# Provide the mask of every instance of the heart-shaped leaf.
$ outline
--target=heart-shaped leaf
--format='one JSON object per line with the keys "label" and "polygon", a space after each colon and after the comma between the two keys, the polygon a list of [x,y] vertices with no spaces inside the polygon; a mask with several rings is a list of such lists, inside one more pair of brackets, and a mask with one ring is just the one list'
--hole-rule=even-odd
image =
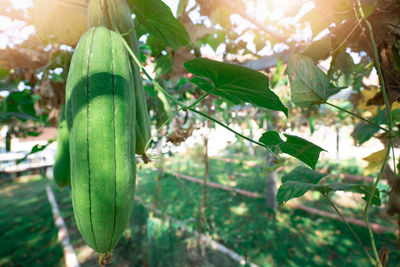
{"label": "heart-shaped leaf", "polygon": [[[213,94],[224,98],[236,104],[250,103],[256,106],[262,107],[273,110],[282,111],[287,115],[288,111],[274,92],[269,89],[269,82],[268,77],[261,73],[254,70],[237,65],[219,62],[204,58],[198,58],[185,62],[185,68],[193,74],[207,79],[213,83],[215,89]],[[193,82],[199,85],[200,88],[206,91],[210,90],[209,83],[205,83],[204,80],[200,83],[197,77]],[[201,84],[207,84],[204,86]]]}

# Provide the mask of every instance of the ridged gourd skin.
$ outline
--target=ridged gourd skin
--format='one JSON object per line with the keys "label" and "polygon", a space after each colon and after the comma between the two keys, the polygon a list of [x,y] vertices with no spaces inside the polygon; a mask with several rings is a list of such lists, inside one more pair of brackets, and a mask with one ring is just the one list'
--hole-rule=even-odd
{"label": "ridged gourd skin", "polygon": [[[131,64],[134,69],[133,71],[134,77],[136,98],[136,105],[137,109],[136,118],[136,154],[141,155],[145,154],[145,148],[146,144],[151,137],[151,124],[149,116],[144,87],[142,78],[140,74],[140,70],[136,63],[131,58]],[[118,0],[111,2],[115,4],[114,5],[115,16],[117,20],[120,19],[120,21],[117,21],[118,25],[121,25],[119,30],[121,33],[125,33],[129,31],[133,28],[135,28],[135,24],[131,17],[131,12],[129,7],[125,0]],[[138,58],[140,58],[135,31],[132,31],[129,35],[125,36],[125,39],[136,56]]]}
{"label": "ridged gourd skin", "polygon": [[[94,26],[101,26],[105,24],[111,29],[113,26],[109,19],[114,19],[118,29],[114,29],[122,33],[126,33],[132,30],[135,26],[129,6],[125,0],[111,0],[110,2],[111,6],[108,6],[109,13],[108,16],[101,12],[107,8],[102,7],[102,1],[98,0],[91,0],[88,7],[89,11],[89,25]],[[140,70],[136,63],[130,58],[132,70],[134,77],[135,88],[136,114],[136,154],[141,155],[145,154],[145,147],[151,136],[151,123],[148,111],[145,92],[142,78],[140,74]],[[139,50],[135,31],[132,31],[129,35],[125,35],[124,38],[138,59],[139,57]]]}
{"label": "ridged gourd skin", "polygon": [[127,226],[134,198],[136,171],[136,164],[134,155],[135,147],[135,106],[132,74],[128,54],[118,34],[103,27],[95,27],[89,29],[81,38],[73,55],[67,81],[66,95],[67,103],[66,114],[69,133],[71,164],[71,178],[73,209],[78,228],[86,243],[97,252],[101,253],[110,252],[115,246]]}
{"label": "ridged gourd skin", "polygon": [[55,160],[53,167],[53,174],[54,180],[59,187],[62,188],[69,185],[71,183],[70,176],[70,165],[69,142],[69,138],[68,133],[67,122],[65,118],[65,106],[63,105],[59,120],[58,130],[57,135],[57,148]]}

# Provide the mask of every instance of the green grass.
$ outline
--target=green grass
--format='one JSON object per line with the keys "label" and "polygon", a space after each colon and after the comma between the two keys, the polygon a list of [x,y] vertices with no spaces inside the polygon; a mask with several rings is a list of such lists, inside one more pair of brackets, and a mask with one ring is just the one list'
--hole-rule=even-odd
{"label": "green grass", "polygon": [[9,266],[64,266],[63,250],[57,238],[58,229],[54,226],[50,203],[47,201],[46,186],[49,180],[39,177],[28,179],[19,179],[15,181],[2,183],[0,185],[0,266],[4,267]]}

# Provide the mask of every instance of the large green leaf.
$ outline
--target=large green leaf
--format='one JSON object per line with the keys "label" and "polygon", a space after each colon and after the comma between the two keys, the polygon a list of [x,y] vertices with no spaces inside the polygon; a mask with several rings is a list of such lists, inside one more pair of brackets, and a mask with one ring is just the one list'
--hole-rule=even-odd
{"label": "large green leaf", "polygon": [[278,132],[274,131],[268,131],[264,133],[263,133],[259,140],[259,142],[260,142],[268,146],[271,146],[278,145],[284,142],[280,137]]}
{"label": "large green leaf", "polygon": [[284,183],[288,181],[297,181],[301,176],[301,181],[309,183],[316,184],[324,177],[328,175],[328,174],[321,173],[313,170],[304,166],[298,166],[293,170],[282,177],[282,183]]}
{"label": "large green leaf", "polygon": [[345,52],[341,52],[334,56],[333,60],[332,60],[330,69],[328,72],[328,76],[333,84],[338,87],[347,87],[352,85],[354,81],[355,67],[354,62],[352,58],[349,54]]}
{"label": "large green leaf", "polygon": [[315,189],[318,185],[317,184],[321,179],[327,175],[327,174],[320,173],[312,170],[306,167],[299,166],[287,174],[282,177],[282,184],[279,189],[276,197],[277,201],[281,204],[291,199],[303,196],[307,191]]}
{"label": "large green leaf", "polygon": [[311,58],[316,62],[326,58],[329,57],[330,47],[330,37],[329,35],[311,43],[305,50],[301,52],[301,55],[306,56]]}
{"label": "large green leaf", "polygon": [[[319,191],[324,194],[327,194],[333,191],[349,191],[359,193],[364,195],[363,199],[367,201],[371,195],[372,187],[373,186],[357,184],[338,183],[323,185],[318,184],[322,178],[328,175],[318,172],[314,171],[308,168],[300,166],[295,168],[294,170],[282,177],[282,184],[279,189],[277,195],[277,201],[281,204],[295,198],[302,196],[307,192],[311,190]],[[375,190],[372,200],[372,204],[376,205],[380,205],[381,203],[379,190]]]}
{"label": "large green leaf", "polygon": [[[193,74],[208,79],[212,82],[215,89],[212,93],[230,101],[235,104],[250,103],[256,106],[267,108],[273,110],[282,111],[287,115],[288,111],[274,92],[269,89],[269,82],[268,77],[254,70],[237,65],[219,62],[204,58],[197,58],[192,60],[185,62],[185,68]],[[206,91],[210,90],[210,83],[204,79],[197,78],[191,81],[197,84],[200,88]]]}
{"label": "large green leaf", "polygon": [[291,99],[294,104],[300,107],[307,107],[313,104],[319,104],[324,102],[329,97],[328,90],[330,87],[329,79],[323,71],[315,65],[313,60],[307,56],[299,55],[292,55],[289,60],[286,72],[287,76],[288,74],[291,90]]}
{"label": "large green leaf", "polygon": [[321,151],[325,151],[324,149],[302,138],[293,135],[283,134],[288,139],[284,143],[278,144],[281,151],[294,157],[300,160],[305,163],[312,168],[315,169],[316,164],[318,161],[319,155]]}
{"label": "large green leaf", "polygon": [[4,120],[11,117],[17,117],[24,120],[24,117],[32,118],[36,117],[36,112],[34,106],[36,101],[34,95],[32,95],[30,90],[25,89],[24,91],[19,91],[13,92],[8,95],[5,101],[5,107],[4,113],[9,114],[0,117]]}
{"label": "large green leaf", "polygon": [[[358,141],[359,145],[363,144],[364,143],[374,136],[380,129],[377,127],[373,125],[362,122],[362,124],[361,125],[356,127],[353,134],[354,134]],[[386,114],[386,109],[382,109],[384,110],[380,110],[374,118],[370,119],[375,124],[379,125],[387,123]]]}
{"label": "large green leaf", "polygon": [[165,49],[167,45],[161,40],[153,35],[149,35],[146,41],[146,44],[150,47],[151,51],[151,55],[157,58],[161,55],[162,51],[165,50]]}
{"label": "large green leaf", "polygon": [[[311,190],[318,191],[324,194],[334,191],[348,191],[362,194],[364,195],[362,198],[367,201],[368,201],[370,194],[371,196],[372,187],[367,185],[353,184],[340,183],[324,185],[320,185],[295,181],[288,181],[280,186],[277,195],[277,199],[278,203],[283,204],[291,199],[303,196],[307,192]],[[376,190],[372,199],[372,204],[378,206],[381,204],[380,195],[380,191]]]}
{"label": "large green leaf", "polygon": [[157,59],[155,63],[155,67],[154,69],[157,77],[159,77],[163,75],[171,73],[173,64],[173,59],[171,53],[167,53],[166,55],[160,55]]}
{"label": "large green leaf", "polygon": [[136,21],[138,37],[142,34],[147,32],[156,37],[175,49],[181,46],[189,45],[190,41],[190,36],[184,27],[173,15],[169,7],[160,0],[128,0],[128,2],[132,8],[136,16]]}
{"label": "large green leaf", "polygon": [[286,141],[282,140],[278,132],[274,131],[268,131],[263,133],[259,140],[259,141],[267,146],[273,146],[272,149],[276,148],[275,146],[279,147],[281,152],[288,154],[300,160],[305,163],[309,166],[314,169],[318,160],[320,152],[325,150],[318,146],[302,138],[296,136],[285,134],[283,135],[286,137]]}

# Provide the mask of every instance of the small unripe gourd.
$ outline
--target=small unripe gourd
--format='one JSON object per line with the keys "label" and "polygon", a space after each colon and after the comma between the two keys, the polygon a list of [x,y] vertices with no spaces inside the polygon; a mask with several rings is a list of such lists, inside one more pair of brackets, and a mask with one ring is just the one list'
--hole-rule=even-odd
{"label": "small unripe gourd", "polygon": [[57,135],[57,148],[55,160],[53,167],[53,174],[54,180],[59,187],[62,188],[70,184],[70,164],[69,145],[69,141],[67,123],[65,117],[65,106],[63,106],[60,116]]}

